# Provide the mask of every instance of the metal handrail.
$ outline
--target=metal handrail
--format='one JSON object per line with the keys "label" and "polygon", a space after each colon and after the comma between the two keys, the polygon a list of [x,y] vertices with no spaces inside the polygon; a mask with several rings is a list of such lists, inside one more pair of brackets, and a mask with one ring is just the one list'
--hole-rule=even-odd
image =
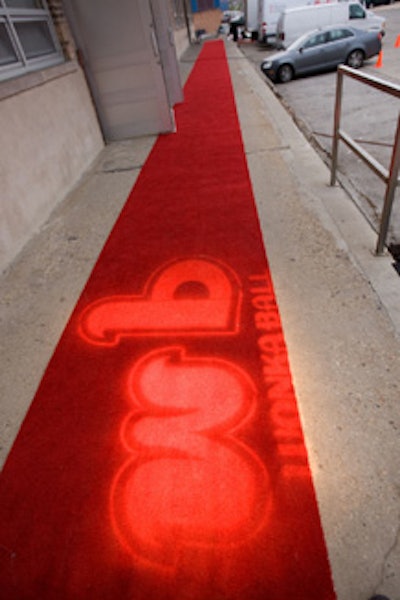
{"label": "metal handrail", "polygon": [[343,89],[343,79],[345,75],[371,87],[400,99],[400,86],[360,72],[352,68],[342,65],[338,67],[334,119],[334,125],[332,151],[331,176],[330,185],[334,186],[336,182],[336,176],[338,156],[338,145],[340,139],[361,159],[369,166],[372,171],[386,183],[386,189],[376,250],[377,255],[383,254],[389,226],[390,217],[396,189],[400,184],[400,180],[398,176],[400,165],[400,111],[399,113],[390,166],[389,170],[382,165],[349,135],[340,128],[341,109]]}

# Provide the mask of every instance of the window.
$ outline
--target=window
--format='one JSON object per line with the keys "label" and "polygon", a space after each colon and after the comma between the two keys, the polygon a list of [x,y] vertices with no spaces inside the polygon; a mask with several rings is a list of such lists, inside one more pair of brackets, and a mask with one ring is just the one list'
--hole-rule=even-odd
{"label": "window", "polygon": [[319,33],[311,36],[307,42],[305,43],[304,48],[312,48],[323,44],[327,42],[327,37],[326,33]]}
{"label": "window", "polygon": [[332,41],[336,41],[344,39],[349,37],[353,37],[353,35],[351,31],[347,29],[334,29],[329,32],[329,40]]}
{"label": "window", "polygon": [[198,12],[215,9],[215,8],[219,8],[219,4],[220,3],[215,0],[191,0],[192,13],[193,12]]}
{"label": "window", "polygon": [[365,12],[361,4],[350,4],[349,7],[349,18],[352,19],[365,18]]}
{"label": "window", "polygon": [[0,81],[21,75],[27,72],[60,63],[63,59],[61,51],[49,12],[45,0],[0,0]]}

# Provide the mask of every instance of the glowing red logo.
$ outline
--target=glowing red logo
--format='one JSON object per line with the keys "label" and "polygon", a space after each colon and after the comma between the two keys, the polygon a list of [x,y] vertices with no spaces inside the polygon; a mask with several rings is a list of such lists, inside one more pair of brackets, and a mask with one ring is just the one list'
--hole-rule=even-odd
{"label": "glowing red logo", "polygon": [[142,335],[195,334],[200,335],[236,333],[238,327],[241,299],[241,292],[238,279],[230,268],[217,262],[200,258],[180,260],[162,267],[147,281],[143,296],[116,296],[104,298],[90,305],[83,313],[80,325],[80,333],[89,343],[101,345],[116,345],[122,337]]}
{"label": "glowing red logo", "polygon": [[170,347],[147,354],[134,366],[129,376],[129,393],[134,409],[122,425],[122,441],[132,456],[116,476],[112,489],[111,510],[116,533],[123,544],[135,557],[163,568],[172,568],[187,549],[195,547],[212,548],[246,542],[265,522],[269,489],[268,478],[264,466],[252,450],[234,436],[253,415],[255,396],[254,385],[246,373],[230,362],[212,358],[188,358],[182,348]]}
{"label": "glowing red logo", "polygon": [[[159,348],[142,356],[128,373],[128,395],[132,409],[121,426],[121,440],[130,457],[114,478],[111,495],[111,517],[116,534],[127,550],[138,560],[155,568],[170,569],[196,549],[209,550],[245,543],[265,524],[269,495],[269,480],[263,463],[238,435],[253,416],[256,392],[253,382],[241,368],[224,359],[209,357],[188,357],[181,346]],[[143,296],[118,296],[102,299],[90,305],[83,313],[80,325],[81,336],[89,343],[102,346],[115,346],[124,336],[152,336],[172,334],[176,336],[232,335],[238,330],[242,295],[238,278],[229,267],[211,259],[194,258],[179,260],[164,266],[148,279]]]}

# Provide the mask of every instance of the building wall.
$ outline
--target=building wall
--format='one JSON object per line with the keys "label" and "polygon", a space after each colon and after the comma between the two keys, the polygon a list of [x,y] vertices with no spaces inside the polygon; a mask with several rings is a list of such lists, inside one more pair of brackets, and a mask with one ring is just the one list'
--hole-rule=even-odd
{"label": "building wall", "polygon": [[[104,146],[96,111],[86,78],[77,60],[75,44],[64,10],[62,0],[47,0],[66,61],[60,65],[5,81],[0,82],[0,128],[1,132],[0,159],[0,273],[8,266],[31,237],[44,223],[52,211],[78,181]],[[189,45],[190,11],[186,9],[189,0],[170,0],[176,50],[179,57]]]}
{"label": "building wall", "polygon": [[0,126],[2,142],[0,148],[1,191],[0,196],[0,271],[7,267],[24,245],[45,221],[55,206],[69,191],[96,157],[104,145],[97,119],[83,74],[78,64],[74,61],[0,83]]}
{"label": "building wall", "polygon": [[203,30],[207,33],[216,33],[221,23],[222,13],[221,9],[214,9],[193,13],[193,24],[195,31]]}
{"label": "building wall", "polygon": [[[188,32],[186,28],[180,28],[174,30],[174,40],[178,59],[182,58],[181,57],[188,47]],[[192,26],[190,29],[190,35],[194,40],[194,32]]]}
{"label": "building wall", "polygon": [[188,0],[170,0],[169,5],[170,20],[173,25],[174,40],[178,59],[180,58],[195,37],[192,15],[189,2]]}

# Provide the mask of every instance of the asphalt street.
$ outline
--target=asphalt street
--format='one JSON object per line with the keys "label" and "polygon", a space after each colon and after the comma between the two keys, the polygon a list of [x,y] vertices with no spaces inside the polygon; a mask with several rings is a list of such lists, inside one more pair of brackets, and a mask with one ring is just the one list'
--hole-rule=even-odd
{"label": "asphalt street", "polygon": [[[399,109],[398,99],[351,80],[345,79],[342,112],[342,127],[385,167],[389,168]],[[296,79],[287,84],[272,85],[275,92],[292,115],[297,124],[320,153],[325,162],[330,165],[336,84],[337,76],[335,71]],[[378,232],[386,185],[358,158],[342,143],[339,147],[339,161],[338,166],[341,176],[340,180],[352,197],[374,230]],[[383,41],[382,66],[377,69],[375,58],[366,62],[362,71],[389,82],[400,84],[400,47],[396,47],[396,41],[400,33],[400,2],[395,4],[374,8],[376,13],[386,18],[386,34]],[[267,55],[277,51],[273,48],[247,43],[239,45],[242,52],[251,62],[267,86],[267,79],[260,70],[260,64]],[[400,244],[400,209],[397,192],[390,225],[388,243]]]}

